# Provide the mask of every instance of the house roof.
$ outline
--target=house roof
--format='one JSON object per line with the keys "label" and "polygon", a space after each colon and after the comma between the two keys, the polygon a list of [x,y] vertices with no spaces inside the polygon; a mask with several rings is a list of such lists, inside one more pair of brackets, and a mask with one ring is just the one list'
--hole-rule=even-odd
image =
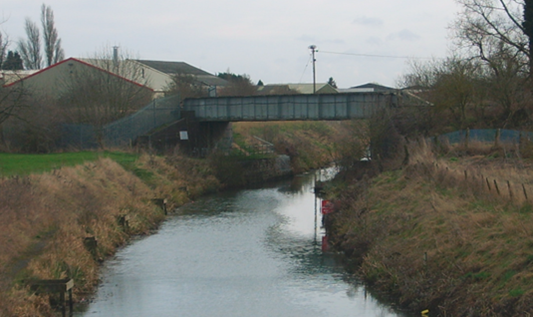
{"label": "house roof", "polygon": [[213,75],[198,75],[200,76],[196,76],[196,80],[208,86],[226,86],[229,84],[228,81]]}
{"label": "house roof", "polygon": [[[311,84],[306,83],[304,84],[268,84],[270,85],[259,86],[258,91],[259,93],[264,95],[269,94],[285,94],[292,93],[309,94],[313,94],[314,86],[311,82]],[[316,83],[316,92],[327,92],[335,93],[338,91],[333,87],[326,83]]]}
{"label": "house roof", "polygon": [[207,72],[183,62],[160,61],[146,60],[135,60],[138,62],[166,74],[184,74],[198,76],[207,75],[214,76]]}
{"label": "house roof", "polygon": [[280,95],[294,93],[298,93],[300,92],[291,91],[291,90],[287,84],[270,84],[272,85],[268,85],[258,86],[257,91],[258,95]]}
{"label": "house roof", "polygon": [[190,75],[195,77],[197,81],[205,85],[210,86],[224,86],[229,85],[227,81],[214,75],[193,66],[184,62],[163,61],[145,60],[134,60],[137,62],[167,75],[173,75],[177,74]]}
{"label": "house roof", "polygon": [[371,91],[376,91],[376,92],[380,91],[384,91],[395,90],[395,88],[393,88],[377,84],[373,83],[369,83],[361,85],[358,86],[350,87],[350,89],[374,89]]}
{"label": "house roof", "polygon": [[[299,92],[303,94],[313,94],[314,86],[315,85],[311,83],[309,84],[288,84],[289,88],[289,89],[298,91]],[[325,88],[327,89],[327,88],[331,87],[331,89],[335,90],[335,88],[330,85],[326,83],[316,83],[315,86],[317,92]]]}

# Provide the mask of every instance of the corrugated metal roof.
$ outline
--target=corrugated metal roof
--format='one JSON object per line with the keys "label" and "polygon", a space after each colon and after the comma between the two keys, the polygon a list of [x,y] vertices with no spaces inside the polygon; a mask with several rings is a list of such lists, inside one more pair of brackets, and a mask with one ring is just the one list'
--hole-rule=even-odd
{"label": "corrugated metal roof", "polygon": [[358,86],[350,87],[350,89],[365,88],[372,88],[374,92],[375,91],[385,91],[394,90],[394,88],[389,87],[373,83],[369,83],[361,85]]}
{"label": "corrugated metal roof", "polygon": [[209,76],[203,75],[198,75],[200,76],[196,76],[196,81],[203,83],[204,85],[211,86],[227,86],[229,83],[225,80],[216,76],[210,75]]}
{"label": "corrugated metal roof", "polygon": [[152,68],[157,70],[166,74],[181,74],[192,75],[197,76],[206,75],[215,76],[207,72],[183,62],[160,61],[146,60],[135,60],[138,62]]}
{"label": "corrugated metal roof", "polygon": [[[259,86],[258,92],[263,95],[274,94],[289,94],[293,93],[306,94],[313,94],[314,86],[312,83],[306,83],[304,84],[270,84],[263,86]],[[330,85],[326,83],[316,83],[316,93],[337,93],[336,89]]]}
{"label": "corrugated metal roof", "polygon": [[288,84],[288,85],[291,90],[295,90],[303,94],[312,94],[315,87],[316,87],[316,91],[318,91],[328,84],[324,83],[316,83],[315,85],[311,83],[311,84],[305,83],[307,84]]}

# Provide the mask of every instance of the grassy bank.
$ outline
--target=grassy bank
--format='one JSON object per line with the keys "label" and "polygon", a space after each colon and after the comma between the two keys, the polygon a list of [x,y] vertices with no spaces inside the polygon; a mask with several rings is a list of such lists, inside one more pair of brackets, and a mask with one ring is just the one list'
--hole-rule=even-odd
{"label": "grassy bank", "polygon": [[[167,198],[170,207],[183,204],[204,193],[218,189],[219,185],[206,162],[178,157],[166,158],[143,155],[136,162],[129,157],[119,157],[120,164],[110,158],[101,157],[81,165],[59,168],[45,173],[11,177],[0,180],[0,295],[0,316],[47,316],[53,313],[48,296],[37,296],[30,293],[22,281],[29,279],[55,279],[70,277],[75,280],[75,300],[83,297],[92,291],[98,280],[98,266],[100,261],[115,252],[116,248],[125,243],[131,235],[146,234],[165,218],[162,209],[153,203],[153,199]],[[96,237],[97,249],[89,249],[83,244],[86,237]]]}
{"label": "grassy bank", "polygon": [[360,129],[365,124],[363,122],[337,121],[328,122],[326,121],[291,121],[289,122],[245,122],[233,123],[234,139],[237,146],[245,148],[249,145],[258,143],[256,137],[266,140],[274,145],[276,153],[290,155],[292,168],[296,173],[312,169],[317,169],[338,160],[343,148],[353,140],[355,131]]}
{"label": "grassy bank", "polygon": [[331,227],[333,243],[350,257],[362,278],[379,290],[392,294],[402,305],[417,311],[430,309],[430,316],[526,316],[533,313],[533,209],[530,202],[533,197],[531,162],[499,155],[499,149],[490,149],[483,155],[459,157],[452,155],[437,157],[425,146],[410,146],[409,162],[400,169],[386,171],[373,178],[361,177],[357,180],[346,178],[335,194],[339,211],[334,215]]}
{"label": "grassy bank", "polygon": [[74,166],[85,162],[94,161],[103,157],[108,157],[121,164],[129,164],[135,161],[140,156],[136,154],[120,152],[112,152],[104,151],[100,152],[92,151],[83,151],[81,152],[72,152],[45,154],[38,154],[34,155],[28,154],[0,153],[0,177],[5,177],[15,175],[21,176],[36,173],[40,173],[67,166]]}
{"label": "grassy bank", "polygon": [[[154,203],[154,199],[167,199],[169,208],[187,203],[206,193],[214,191],[227,186],[214,176],[221,172],[215,169],[222,167],[224,172],[236,177],[245,172],[241,165],[234,165],[235,157],[227,157],[215,164],[217,156],[204,160],[186,158],[178,156],[163,157],[125,153],[105,152],[78,152],[41,155],[0,154],[0,220],[0,316],[49,316],[54,313],[48,296],[37,296],[30,292],[23,281],[30,279],[56,279],[70,277],[75,281],[75,301],[88,296],[97,284],[99,263],[113,253],[133,235],[147,234],[166,218],[162,210]],[[297,172],[326,165],[335,159],[337,149],[334,142],[350,135],[348,126],[338,123],[320,123],[287,122],[278,124],[255,123],[237,123],[234,128],[242,148],[251,148],[256,136],[272,141],[278,153],[290,155],[292,166]],[[84,243],[85,239],[94,237],[97,241],[97,249],[90,249]]]}

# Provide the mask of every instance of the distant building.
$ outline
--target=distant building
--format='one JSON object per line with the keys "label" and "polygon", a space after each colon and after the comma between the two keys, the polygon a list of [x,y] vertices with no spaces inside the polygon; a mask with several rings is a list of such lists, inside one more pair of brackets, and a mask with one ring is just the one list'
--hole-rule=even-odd
{"label": "distant building", "polygon": [[27,77],[39,71],[37,70],[0,70],[0,85],[5,86],[3,85],[8,85],[14,82]]}
{"label": "distant building", "polygon": [[183,62],[156,61],[146,60],[126,60],[118,62],[111,60],[69,58],[58,63],[37,71],[2,71],[3,85],[13,85],[19,83],[36,93],[52,95],[59,95],[69,81],[75,73],[80,74],[84,72],[97,72],[110,75],[115,79],[122,80],[131,84],[141,86],[152,91],[153,98],[162,97],[169,86],[173,81],[173,75],[183,75],[192,76],[198,85],[216,89],[227,85],[227,81],[193,66]]}
{"label": "distant building", "polygon": [[[125,60],[120,62],[124,68],[130,69],[129,74],[124,77],[134,77],[129,79],[139,82],[148,87],[154,91],[154,97],[161,97],[172,83],[174,76],[179,75],[189,76],[193,77],[197,85],[213,89],[227,86],[228,82],[225,80],[198,68],[184,62],[165,61],[145,60]],[[101,60],[87,59],[86,61],[97,66],[110,62]]]}
{"label": "distant building", "polygon": [[[314,84],[268,84],[270,85],[258,86],[257,93],[259,95],[275,95],[298,94],[313,94],[313,90],[315,89]],[[337,89],[330,85],[326,83],[316,83],[316,94],[333,94],[338,93]]]}
{"label": "distant building", "polygon": [[71,87],[72,80],[76,80],[83,77],[93,76],[97,74],[103,74],[110,77],[115,81],[120,81],[128,85],[134,86],[151,91],[153,94],[153,89],[142,84],[131,80],[125,77],[116,74],[103,68],[99,67],[80,59],[73,58],[69,58],[60,62],[43,69],[35,71],[28,75],[5,84],[5,86],[23,85],[24,89],[29,91],[36,96],[42,96],[59,97],[64,92]]}
{"label": "distant building", "polygon": [[338,89],[339,93],[348,93],[367,92],[390,92],[397,89],[373,83],[368,83],[366,84],[360,85],[345,89]]}

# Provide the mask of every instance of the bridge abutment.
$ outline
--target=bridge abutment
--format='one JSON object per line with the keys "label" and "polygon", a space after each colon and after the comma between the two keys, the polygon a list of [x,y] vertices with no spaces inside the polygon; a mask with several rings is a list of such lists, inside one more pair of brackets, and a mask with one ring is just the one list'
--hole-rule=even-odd
{"label": "bridge abutment", "polygon": [[232,139],[232,133],[230,121],[202,122],[197,119],[194,111],[182,111],[182,117],[185,121],[184,127],[180,130],[188,132],[187,133],[188,140],[180,140],[180,148],[186,151],[193,156],[205,156],[215,149],[219,149],[225,151],[231,149]]}

